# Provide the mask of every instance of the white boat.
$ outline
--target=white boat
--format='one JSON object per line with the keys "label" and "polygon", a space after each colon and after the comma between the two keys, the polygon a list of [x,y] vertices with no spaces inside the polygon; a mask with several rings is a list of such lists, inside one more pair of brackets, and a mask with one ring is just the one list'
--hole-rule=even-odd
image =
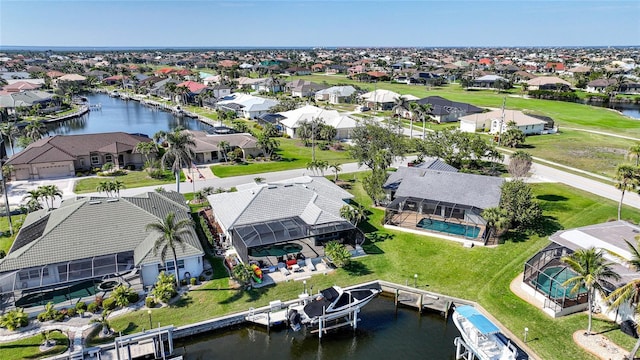
{"label": "white boat", "polygon": [[321,320],[334,320],[349,316],[349,314],[355,312],[368,303],[382,291],[378,289],[355,289],[345,290],[337,286],[333,286],[319,292],[313,299],[313,300],[305,305],[294,306],[290,308],[289,317],[289,321],[293,330],[299,330],[301,325],[317,326]]}
{"label": "white boat", "polygon": [[[455,308],[453,315],[453,322],[460,331],[465,347],[469,350],[474,353],[477,358],[481,360],[505,360],[528,359],[528,355],[519,349],[507,338],[502,334],[499,328],[472,306],[464,305]],[[454,342],[459,347],[460,338],[456,338]]]}

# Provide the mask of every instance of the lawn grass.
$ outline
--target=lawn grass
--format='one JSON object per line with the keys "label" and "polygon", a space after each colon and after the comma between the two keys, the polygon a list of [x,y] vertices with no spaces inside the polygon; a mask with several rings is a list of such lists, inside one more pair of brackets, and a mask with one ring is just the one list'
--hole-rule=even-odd
{"label": "lawn grass", "polygon": [[24,216],[22,215],[15,215],[11,216],[13,229],[13,235],[9,235],[9,228],[8,219],[6,216],[0,217],[0,232],[2,232],[2,235],[0,235],[0,250],[3,250],[7,254],[17,234],[21,227]]}
{"label": "lawn grass", "polygon": [[[160,180],[149,177],[146,171],[127,171],[126,175],[114,177],[102,176],[82,179],[76,181],[74,191],[79,194],[86,193],[96,192],[96,189],[100,182],[104,181],[117,180],[122,181],[126,189],[127,188],[132,188],[156,185],[175,183],[175,177],[168,169],[165,173],[165,178]],[[181,174],[181,181],[185,180],[184,174]]]}
{"label": "lawn grass", "polygon": [[640,137],[640,127],[637,120],[630,119],[616,112],[609,109],[581,104],[548,100],[519,98],[520,93],[519,89],[512,89],[506,93],[500,93],[490,90],[463,90],[459,84],[451,84],[441,87],[429,87],[385,82],[371,83],[364,83],[348,79],[344,76],[307,75],[291,77],[291,80],[303,79],[330,85],[343,84],[349,84],[356,85],[369,91],[376,89],[387,89],[403,95],[410,94],[421,98],[428,96],[441,96],[450,100],[465,102],[484,107],[498,108],[502,106],[503,100],[506,95],[506,108],[527,111],[552,117],[559,126],[568,126],[603,131],[636,137]]}
{"label": "lawn grass", "polygon": [[561,134],[556,134],[527,137],[525,143],[527,148],[523,149],[536,157],[566,165],[613,178],[615,174],[616,166],[628,160],[626,156],[628,149],[636,142],[626,139],[573,130],[561,129]]}
{"label": "lawn grass", "polygon": [[[557,229],[574,227],[606,221],[615,218],[616,203],[564,185],[563,184],[532,184],[534,192],[545,211],[547,234],[532,236],[525,241],[509,240],[496,248],[464,248],[458,243],[435,238],[382,229],[380,225],[383,214],[382,210],[372,209],[369,222],[361,226],[370,240],[364,245],[369,256],[354,261],[354,266],[325,276],[314,276],[306,282],[318,289],[335,284],[343,286],[379,279],[402,283],[418,274],[419,285],[432,291],[477,301],[517,336],[521,338],[524,327],[529,327],[529,344],[543,359],[585,359],[592,358],[572,342],[572,333],[587,326],[587,314],[577,314],[554,319],[515,296],[509,289],[509,284],[523,269],[525,261],[548,243],[547,236]],[[301,285],[295,282],[283,283],[265,288],[242,291],[230,288],[227,273],[219,259],[214,259],[216,278],[190,293],[172,307],[153,310],[154,323],[178,326],[254,307],[262,306],[275,299],[285,300],[295,298],[301,290]],[[112,324],[115,330],[131,333],[141,330],[149,321],[145,311],[136,311],[113,319]],[[628,350],[633,346],[634,340],[617,330],[617,326],[608,321],[595,319],[594,330],[600,331]],[[367,206],[372,205],[357,180],[351,189],[357,201]],[[640,212],[625,206],[622,216],[635,222],[640,221]],[[361,179],[362,173],[341,176],[344,180]]]}
{"label": "lawn grass", "polygon": [[12,342],[4,343],[0,343],[0,359],[9,360],[16,359],[36,359],[53,356],[64,352],[68,347],[68,339],[62,332],[55,332],[51,334],[52,340],[55,340],[58,345],[45,352],[41,352],[39,348],[43,341],[41,336],[37,335]]}
{"label": "lawn grass", "polygon": [[[311,147],[305,147],[299,140],[291,139],[277,138],[280,143],[278,154],[283,158],[279,161],[264,161],[266,162],[253,161],[243,164],[219,164],[211,166],[212,172],[217,176],[222,178],[227,177],[263,173],[267,172],[306,168],[312,157],[312,151]],[[349,157],[348,151],[321,150],[316,145],[316,159],[328,161],[329,164],[336,163],[342,164],[355,161]]]}

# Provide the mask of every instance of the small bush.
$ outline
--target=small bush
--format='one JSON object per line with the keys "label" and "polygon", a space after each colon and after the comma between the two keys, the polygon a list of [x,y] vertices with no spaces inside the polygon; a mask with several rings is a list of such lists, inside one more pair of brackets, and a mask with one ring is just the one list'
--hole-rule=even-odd
{"label": "small bush", "polygon": [[54,318],[54,320],[59,322],[64,320],[67,315],[67,313],[66,309],[61,309],[61,310],[57,312]]}
{"label": "small bush", "polygon": [[186,279],[182,279],[180,282],[181,285],[183,286],[187,285],[187,281]]}
{"label": "small bush", "polygon": [[111,298],[106,298],[108,299],[103,300],[102,305],[103,309],[109,311],[113,310],[116,308],[116,304],[115,300]]}
{"label": "small bush", "polygon": [[92,313],[94,314],[98,311],[99,307],[97,303],[95,301],[94,303],[90,303],[87,307],[87,311]]}
{"label": "small bush", "polygon": [[190,279],[190,283],[192,286],[196,285],[197,281],[198,280],[194,277],[191,277]]}
{"label": "small bush", "polygon": [[71,308],[67,309],[67,315],[68,317],[72,317],[76,316],[77,312],[76,308]]}
{"label": "small bush", "polygon": [[131,164],[127,164],[125,168],[128,170],[134,170],[136,169],[135,165]]}
{"label": "small bush", "polygon": [[138,293],[136,292],[132,292],[128,297],[129,303],[132,304],[133,304],[139,301],[140,297]]}
{"label": "small bush", "polygon": [[200,275],[199,278],[198,278],[200,282],[202,282],[206,280],[206,279],[204,275]]}
{"label": "small bush", "polygon": [[154,179],[164,179],[165,177],[165,173],[163,170],[159,169],[154,169],[148,171],[149,176]]}
{"label": "small bush", "polygon": [[152,308],[156,306],[156,303],[153,297],[146,297],[145,300],[145,306],[149,308]]}
{"label": "small bush", "polygon": [[86,311],[87,310],[87,306],[85,302],[78,302],[77,304],[76,302],[75,308],[77,311],[84,310]]}
{"label": "small bush", "polygon": [[6,256],[6,252],[4,250],[0,250],[0,259],[4,258]]}

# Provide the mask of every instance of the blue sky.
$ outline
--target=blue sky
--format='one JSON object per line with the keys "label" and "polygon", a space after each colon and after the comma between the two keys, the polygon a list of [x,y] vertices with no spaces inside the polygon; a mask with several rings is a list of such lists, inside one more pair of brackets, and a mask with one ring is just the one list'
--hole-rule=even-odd
{"label": "blue sky", "polygon": [[324,0],[254,1],[245,0],[227,1],[212,0],[192,1],[91,1],[59,1],[0,0],[0,46],[180,47],[269,46],[398,46],[605,46],[640,45],[640,1],[549,1],[545,0],[529,1],[456,1]]}

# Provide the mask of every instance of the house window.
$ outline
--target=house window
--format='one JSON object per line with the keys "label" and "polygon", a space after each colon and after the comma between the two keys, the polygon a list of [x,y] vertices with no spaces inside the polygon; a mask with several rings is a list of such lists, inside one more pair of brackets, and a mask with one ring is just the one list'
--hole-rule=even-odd
{"label": "house window", "polygon": [[108,162],[114,163],[113,162],[113,155],[111,154],[107,154],[105,157],[105,161]]}
{"label": "house window", "polygon": [[[167,261],[166,264],[166,270],[169,271],[175,271],[174,261]],[[184,260],[178,260],[178,268],[180,269],[184,269]]]}
{"label": "house window", "polygon": [[94,165],[99,164],[100,162],[99,156],[95,155],[91,155],[91,164]]}

